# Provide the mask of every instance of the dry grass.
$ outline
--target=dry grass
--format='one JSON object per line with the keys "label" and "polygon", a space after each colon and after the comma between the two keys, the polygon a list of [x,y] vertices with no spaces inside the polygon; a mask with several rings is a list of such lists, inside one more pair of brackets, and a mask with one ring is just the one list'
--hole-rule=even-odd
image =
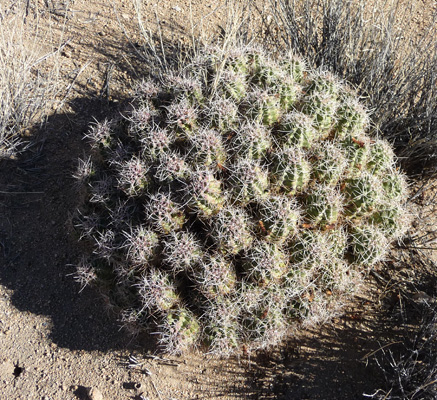
{"label": "dry grass", "polygon": [[4,8],[0,8],[0,158],[11,157],[16,153],[26,136],[30,135],[32,127],[42,124],[50,111],[56,108],[56,103],[61,93],[64,88],[60,76],[60,52],[63,46],[59,43],[55,45],[48,45],[51,41],[50,23],[44,22],[46,30],[42,33],[38,13],[30,13],[24,1],[12,2]]}
{"label": "dry grass", "polygon": [[405,167],[418,175],[425,166],[427,175],[432,174],[437,165],[437,43],[437,11],[429,11],[428,20],[420,22],[419,26],[412,25],[413,2],[402,2],[398,0],[379,0],[369,3],[365,1],[323,0],[270,0],[274,22],[266,23],[269,32],[268,39],[277,46],[285,46],[301,54],[314,66],[329,69],[358,88],[359,92],[373,112],[372,119],[385,137],[394,143]]}

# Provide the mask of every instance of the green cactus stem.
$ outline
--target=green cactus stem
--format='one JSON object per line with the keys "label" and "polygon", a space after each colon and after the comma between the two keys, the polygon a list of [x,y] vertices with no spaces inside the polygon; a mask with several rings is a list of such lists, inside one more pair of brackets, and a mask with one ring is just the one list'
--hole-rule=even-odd
{"label": "green cactus stem", "polygon": [[269,127],[273,125],[278,122],[282,114],[281,104],[281,99],[279,94],[273,91],[254,89],[250,94],[250,101],[253,105],[249,111],[252,115],[255,121]]}
{"label": "green cactus stem", "polygon": [[145,226],[138,226],[129,233],[125,231],[126,241],[125,245],[127,248],[127,255],[133,264],[143,266],[148,266],[148,263],[156,257],[158,251],[159,239],[157,234]]}
{"label": "green cactus stem", "polygon": [[213,174],[210,170],[198,168],[197,170],[191,173],[189,181],[185,188],[185,195],[189,206],[198,213],[199,217],[207,219],[219,212],[225,202],[225,198],[221,188],[221,182],[215,178]]}
{"label": "green cactus stem", "polygon": [[174,274],[179,273],[177,272],[191,270],[196,267],[199,262],[201,262],[203,256],[203,252],[200,243],[194,235],[190,232],[179,231],[177,232],[172,232],[162,241],[163,247],[164,262],[170,267]]}
{"label": "green cactus stem", "polygon": [[347,208],[346,209],[349,215],[360,217],[366,215],[373,210],[374,206],[380,198],[382,190],[381,187],[381,182],[374,176],[368,173],[363,173],[360,177],[349,179],[345,183],[345,187],[344,191],[348,200]]}
{"label": "green cactus stem", "polygon": [[274,155],[273,161],[270,167],[271,177],[274,184],[284,190],[285,193],[289,195],[293,195],[304,190],[310,180],[311,167],[309,162],[307,161],[305,153],[300,148],[287,148]]}
{"label": "green cactus stem", "polygon": [[130,160],[120,163],[119,167],[118,180],[119,187],[129,196],[137,196],[143,194],[150,182],[149,172],[149,168],[148,164],[139,158],[135,156],[130,159]]}
{"label": "green cactus stem", "polygon": [[168,184],[176,180],[182,181],[188,177],[190,173],[190,169],[184,157],[175,152],[169,152],[161,156],[156,166],[154,176],[157,180]]}
{"label": "green cactus stem", "polygon": [[314,179],[328,186],[335,186],[343,178],[348,165],[346,155],[344,151],[333,143],[327,142],[322,142],[312,150],[310,159],[312,166],[312,175]]}
{"label": "green cactus stem", "polygon": [[272,138],[265,126],[259,123],[246,123],[237,131],[231,142],[233,153],[237,156],[244,158],[257,160],[265,157],[272,144]]}
{"label": "green cactus stem", "polygon": [[389,143],[383,140],[377,140],[370,145],[369,154],[367,161],[366,169],[375,175],[383,173],[390,169],[393,165],[395,160],[393,150]]}
{"label": "green cactus stem", "polygon": [[207,167],[221,165],[223,166],[226,162],[227,157],[227,153],[224,147],[221,136],[217,131],[210,129],[200,129],[192,139],[188,157],[194,166],[203,166]]}
{"label": "green cactus stem", "polygon": [[181,230],[186,221],[186,218],[182,206],[172,200],[170,193],[163,192],[159,192],[150,196],[149,200],[145,206],[145,211],[147,218],[152,224],[155,229],[163,234],[167,234]]}
{"label": "green cactus stem", "polygon": [[198,289],[207,299],[212,300],[225,297],[232,294],[236,286],[237,278],[234,265],[220,254],[215,254],[213,255],[207,254],[203,260],[202,264],[202,268],[198,268],[193,271],[192,275]]}
{"label": "green cactus stem", "polygon": [[367,111],[361,103],[357,99],[357,94],[352,92],[352,93],[346,92],[341,98],[339,106],[337,110],[337,122],[334,129],[335,139],[343,140],[349,137],[361,136],[369,124],[369,119]]}
{"label": "green cactus stem", "polygon": [[213,217],[210,223],[211,225],[211,236],[216,244],[219,251],[226,255],[228,253],[234,255],[247,248],[251,245],[253,238],[250,227],[250,219],[245,211],[237,207],[231,206],[227,206],[221,210],[218,214]]}
{"label": "green cactus stem", "polygon": [[285,115],[280,124],[278,130],[279,135],[278,140],[282,147],[288,147],[297,146],[306,149],[310,148],[315,141],[319,138],[319,134],[313,126],[311,118],[304,114],[299,112],[292,112]]}
{"label": "green cactus stem", "polygon": [[203,318],[205,329],[205,341],[209,349],[209,353],[216,354],[223,356],[229,356],[237,350],[241,344],[238,330],[239,326],[239,322],[238,319],[240,311],[240,307],[238,303],[228,298],[224,299],[221,299],[221,301],[208,304],[206,312]]}
{"label": "green cactus stem", "polygon": [[335,98],[331,94],[324,92],[316,92],[304,98],[301,109],[303,113],[312,118],[313,124],[316,129],[319,133],[319,137],[323,138],[327,138],[330,134],[331,129],[336,121],[335,115],[338,104]]}
{"label": "green cactus stem", "polygon": [[161,332],[159,341],[165,352],[172,354],[177,354],[192,347],[200,337],[201,331],[198,320],[194,315],[194,314],[185,308],[182,307],[170,310],[164,319],[160,330]]}
{"label": "green cactus stem", "polygon": [[259,225],[261,233],[268,242],[282,244],[291,237],[296,234],[298,228],[298,224],[300,220],[300,210],[295,201],[285,196],[278,195],[270,197],[258,205]]}
{"label": "green cactus stem", "polygon": [[176,287],[169,275],[162,271],[155,268],[152,268],[144,273],[141,277],[140,281],[136,284],[141,302],[142,307],[153,313],[156,312],[163,313],[167,312],[178,304],[180,303],[180,298],[176,291]]}
{"label": "green cactus stem", "polygon": [[230,167],[230,175],[227,182],[228,184],[228,188],[234,201],[243,205],[247,204],[254,201],[261,200],[267,197],[269,188],[269,184],[268,173],[261,166],[258,162],[248,159],[242,159]]}
{"label": "green cactus stem", "polygon": [[286,255],[279,246],[262,241],[254,243],[252,247],[244,254],[243,267],[248,280],[262,287],[266,286],[275,282],[279,282],[286,275],[288,268],[288,260]]}
{"label": "green cactus stem", "polygon": [[342,141],[342,146],[346,152],[346,154],[348,161],[348,166],[347,170],[350,177],[352,177],[360,174],[362,170],[364,170],[367,162],[369,151],[370,139],[362,134],[355,137],[351,136]]}
{"label": "green cactus stem", "polygon": [[311,189],[311,194],[308,194],[305,201],[306,203],[306,213],[312,224],[316,225],[320,225],[323,227],[329,225],[336,224],[342,211],[343,199],[341,194],[333,187],[323,185],[319,185]]}
{"label": "green cactus stem", "polygon": [[388,242],[387,237],[383,234],[381,230],[372,225],[363,225],[352,228],[350,239],[350,243],[354,260],[358,264],[365,267],[369,267],[382,260],[387,250]]}

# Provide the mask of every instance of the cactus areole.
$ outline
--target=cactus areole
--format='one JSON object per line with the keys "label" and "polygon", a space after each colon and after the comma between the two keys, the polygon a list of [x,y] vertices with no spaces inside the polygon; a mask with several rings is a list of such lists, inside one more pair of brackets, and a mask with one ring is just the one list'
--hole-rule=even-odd
{"label": "cactus areole", "polygon": [[88,193],[77,222],[82,236],[95,243],[88,269],[80,268],[102,286],[120,313],[122,321],[137,332],[145,331],[157,334],[159,344],[165,352],[180,353],[194,346],[216,354],[229,355],[242,349],[254,350],[276,345],[295,327],[323,322],[339,312],[344,299],[353,295],[364,272],[385,257],[389,244],[404,234],[410,223],[405,203],[407,194],[405,178],[399,171],[390,144],[369,134],[369,116],[354,91],[327,72],[309,70],[303,60],[291,53],[274,58],[261,49],[239,47],[226,50],[209,49],[195,55],[188,64],[158,78],[140,82],[129,109],[116,118],[92,125],[88,135],[96,152],[92,167],[87,163],[87,175],[80,174]]}

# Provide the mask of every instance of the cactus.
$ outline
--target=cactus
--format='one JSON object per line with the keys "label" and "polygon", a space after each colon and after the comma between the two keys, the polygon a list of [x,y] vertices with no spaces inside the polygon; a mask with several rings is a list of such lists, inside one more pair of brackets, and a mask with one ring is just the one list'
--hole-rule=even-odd
{"label": "cactus", "polygon": [[241,335],[241,339],[246,345],[249,351],[253,349],[267,348],[279,342],[286,336],[287,326],[284,312],[286,297],[286,293],[281,290],[274,290],[265,289],[261,290],[251,285],[242,286],[240,295],[241,303],[241,324],[244,329]]}
{"label": "cactus", "polygon": [[151,261],[156,254],[159,243],[158,235],[147,227],[139,226],[130,233],[125,232],[126,239],[127,255],[128,257],[133,264],[141,266],[147,266],[148,262]]}
{"label": "cactus", "polygon": [[148,175],[149,169],[147,163],[139,158],[134,156],[129,161],[123,162],[119,164],[118,180],[118,184],[121,189],[129,196],[137,196],[145,191],[150,180],[149,173]]}
{"label": "cactus", "polygon": [[386,174],[382,177],[383,195],[387,200],[392,202],[403,203],[405,194],[407,191],[407,184],[404,176],[397,170],[393,168],[391,168],[386,171]]}
{"label": "cactus", "polygon": [[249,159],[242,159],[230,167],[230,176],[228,180],[228,185],[231,195],[235,202],[245,204],[266,198],[268,195],[269,184],[268,171],[262,167],[260,163]]}
{"label": "cactus", "polygon": [[190,171],[189,166],[185,159],[176,152],[169,152],[161,156],[157,161],[157,165],[155,170],[154,177],[159,181],[166,183],[170,183],[176,180],[183,180],[188,178]]}
{"label": "cactus", "polygon": [[357,100],[356,95],[348,90],[346,90],[340,97],[340,101],[337,112],[337,122],[334,129],[335,133],[335,137],[342,140],[349,136],[353,136],[365,130],[369,123],[368,113],[362,104]]}
{"label": "cactus", "polygon": [[187,203],[192,209],[198,212],[200,217],[208,218],[217,213],[222,207],[225,201],[221,187],[221,182],[215,178],[213,172],[209,170],[198,169],[191,173],[189,181],[185,187],[185,196],[188,200]]}
{"label": "cactus", "polygon": [[148,130],[144,131],[141,135],[140,141],[142,145],[144,158],[152,161],[157,160],[159,156],[166,155],[171,145],[175,140],[176,136],[173,132],[166,129],[158,126],[150,126]]}
{"label": "cactus", "polygon": [[282,147],[289,146],[296,146],[306,148],[310,148],[315,140],[318,138],[319,132],[314,128],[312,119],[303,113],[295,112],[291,112],[286,114],[280,124],[279,132],[281,133],[280,140]]}
{"label": "cactus", "polygon": [[261,123],[267,126],[271,126],[277,122],[278,122],[282,114],[281,102],[281,98],[279,94],[268,90],[255,89],[249,96],[249,101],[251,105],[249,113],[256,122]]}
{"label": "cactus", "polygon": [[184,65],[160,76],[139,83],[128,110],[112,120],[93,123],[88,134],[95,156],[82,161],[76,174],[78,182],[87,189],[84,204],[75,221],[82,239],[92,241],[94,253],[78,267],[78,283],[97,283],[120,311],[122,322],[136,333],[143,331],[156,333],[163,351],[178,354],[197,345],[217,355],[230,355],[244,348],[249,351],[273,346],[299,327],[323,322],[339,313],[346,300],[355,293],[366,271],[385,256],[390,242],[401,237],[409,227],[410,219],[406,201],[408,191],[405,177],[397,168],[394,154],[389,143],[372,137],[366,130],[371,125],[367,111],[354,92],[329,73],[311,70],[294,54],[271,56],[261,49],[237,47],[226,50],[211,48],[201,50]]}
{"label": "cactus", "polygon": [[181,230],[186,221],[186,217],[183,211],[183,208],[171,199],[171,195],[169,193],[159,192],[150,196],[149,202],[145,206],[146,215],[151,224],[157,232],[167,234]]}
{"label": "cactus", "polygon": [[212,220],[210,233],[220,252],[228,254],[234,255],[245,249],[249,248],[253,241],[253,237],[251,233],[250,220],[247,214],[242,209],[232,206],[228,206],[222,209]]}
{"label": "cactus", "polygon": [[210,353],[222,356],[229,356],[237,350],[241,344],[238,330],[239,324],[238,320],[240,312],[240,305],[229,298],[222,299],[222,301],[207,303],[205,313],[203,316],[203,324],[205,327],[205,341],[209,349]]}
{"label": "cactus", "polygon": [[296,234],[300,217],[300,211],[296,202],[285,196],[277,196],[273,196],[259,204],[258,212],[259,220],[258,221],[261,233],[265,240],[274,243],[283,243],[291,237]]}
{"label": "cactus", "polygon": [[261,159],[266,156],[268,151],[272,145],[272,138],[266,127],[258,122],[253,123],[247,123],[243,125],[232,139],[232,147],[233,153],[239,157],[243,157],[247,159]]}
{"label": "cactus", "polygon": [[391,168],[394,162],[394,153],[390,145],[386,141],[378,140],[370,145],[369,154],[366,167],[373,174],[378,174],[386,171]]}
{"label": "cactus", "polygon": [[345,190],[348,201],[348,212],[355,216],[363,216],[369,213],[377,202],[382,192],[381,183],[376,177],[368,173],[364,173],[359,177],[346,180],[346,188]]}
{"label": "cactus", "polygon": [[291,196],[304,190],[310,180],[310,175],[311,167],[309,162],[306,158],[305,152],[298,148],[286,148],[274,155],[271,165],[271,174],[274,185],[279,187]]}
{"label": "cactus", "polygon": [[333,143],[325,142],[313,149],[310,159],[312,162],[312,173],[315,180],[330,186],[334,186],[344,177],[348,164],[345,152]]}
{"label": "cactus", "polygon": [[371,266],[377,262],[382,260],[386,252],[388,244],[387,238],[380,229],[379,229],[374,225],[362,225],[353,228],[351,232],[351,240],[352,254],[356,263],[360,265]]}
{"label": "cactus", "polygon": [[339,192],[336,189],[329,186],[319,185],[314,187],[311,193],[306,197],[306,210],[309,220],[314,224],[323,226],[335,224],[338,220],[342,210],[343,199]]}
{"label": "cactus", "polygon": [[224,133],[234,129],[238,120],[238,107],[236,103],[230,98],[217,96],[212,98],[210,102],[208,107],[210,115],[211,121],[211,125],[220,131]]}
{"label": "cactus", "polygon": [[259,241],[244,254],[242,266],[245,272],[245,278],[250,281],[254,282],[262,287],[270,284],[273,282],[279,282],[283,278],[287,271],[288,265],[288,261],[285,253],[277,245],[268,243],[263,241]]}
{"label": "cactus", "polygon": [[202,258],[202,250],[200,244],[191,232],[187,232],[180,231],[176,232],[171,232],[166,239],[163,240],[163,247],[164,263],[168,265],[174,274],[181,271],[186,271],[195,268]]}
{"label": "cactus", "polygon": [[169,310],[160,327],[159,336],[159,342],[165,352],[172,354],[188,349],[194,345],[200,335],[200,326],[198,320],[190,311],[183,307],[180,307],[176,309]]}
{"label": "cactus", "polygon": [[191,145],[189,149],[188,157],[193,165],[200,165],[208,167],[212,166],[223,165],[226,163],[227,154],[221,139],[219,133],[211,129],[200,129],[195,136],[191,137]]}
{"label": "cactus", "polygon": [[202,268],[199,268],[193,272],[193,279],[196,283],[199,290],[207,299],[213,300],[222,297],[222,298],[232,293],[236,285],[237,279],[236,273],[234,269],[234,265],[230,261],[225,259],[222,255],[218,254],[211,255],[207,254],[202,264]]}
{"label": "cactus", "polygon": [[180,302],[180,299],[176,291],[176,288],[169,275],[162,271],[152,268],[143,275],[141,276],[140,281],[136,284],[138,291],[142,307],[153,313],[157,312],[162,313],[168,312]]}

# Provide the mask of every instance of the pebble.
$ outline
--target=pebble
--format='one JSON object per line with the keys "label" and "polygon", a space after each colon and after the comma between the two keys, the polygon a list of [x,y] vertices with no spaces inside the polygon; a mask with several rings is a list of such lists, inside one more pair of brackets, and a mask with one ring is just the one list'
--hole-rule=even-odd
{"label": "pebble", "polygon": [[8,359],[4,359],[0,364],[0,379],[1,379],[6,381],[12,379],[14,376],[15,365]]}
{"label": "pebble", "polygon": [[102,394],[97,388],[91,387],[92,388],[88,388],[87,394],[89,398],[89,400],[103,400],[103,396]]}

